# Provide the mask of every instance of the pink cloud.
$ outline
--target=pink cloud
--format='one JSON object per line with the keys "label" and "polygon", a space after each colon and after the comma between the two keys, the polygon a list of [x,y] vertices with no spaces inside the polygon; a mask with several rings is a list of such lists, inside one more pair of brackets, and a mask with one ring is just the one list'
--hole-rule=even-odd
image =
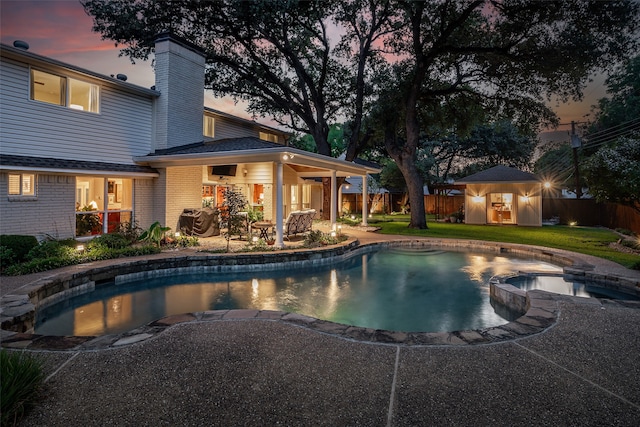
{"label": "pink cloud", "polygon": [[56,0],[52,1],[30,1],[2,0],[1,5],[1,21],[2,31],[1,38],[3,43],[10,44],[15,40],[23,40],[29,42],[31,50],[43,55],[52,56],[78,51],[115,50],[113,43],[101,40],[100,35],[91,31],[92,25],[92,19],[87,15],[79,2],[75,1]]}

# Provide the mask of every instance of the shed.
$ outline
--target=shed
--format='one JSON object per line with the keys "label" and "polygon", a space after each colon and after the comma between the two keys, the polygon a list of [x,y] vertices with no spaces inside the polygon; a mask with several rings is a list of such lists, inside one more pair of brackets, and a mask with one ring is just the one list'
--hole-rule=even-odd
{"label": "shed", "polygon": [[456,184],[465,184],[465,223],[470,224],[509,224],[527,226],[542,226],[542,181],[536,175],[506,166],[497,166],[460,179]]}

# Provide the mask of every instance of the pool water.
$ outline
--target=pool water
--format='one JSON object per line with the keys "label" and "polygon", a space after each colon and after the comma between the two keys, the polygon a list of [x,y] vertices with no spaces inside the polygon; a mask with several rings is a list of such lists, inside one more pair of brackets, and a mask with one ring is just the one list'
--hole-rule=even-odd
{"label": "pool water", "polygon": [[343,324],[379,329],[413,332],[433,332],[477,329],[506,324],[514,314],[497,314],[490,303],[488,282],[492,276],[518,271],[559,273],[563,269],[553,264],[492,254],[434,251],[388,250],[363,255],[326,267],[242,273],[219,273],[172,276],[126,283],[99,286],[94,290],[37,311],[35,333],[47,335],[101,335],[125,332],[169,315],[210,310],[241,309],[277,310],[298,313]]}
{"label": "pool water", "polygon": [[591,298],[603,298],[633,300],[639,299],[632,295],[623,293],[602,287],[594,283],[572,282],[567,282],[561,277],[557,277],[540,275],[538,276],[520,276],[507,280],[507,283],[526,291],[535,290],[542,290],[559,294]]}

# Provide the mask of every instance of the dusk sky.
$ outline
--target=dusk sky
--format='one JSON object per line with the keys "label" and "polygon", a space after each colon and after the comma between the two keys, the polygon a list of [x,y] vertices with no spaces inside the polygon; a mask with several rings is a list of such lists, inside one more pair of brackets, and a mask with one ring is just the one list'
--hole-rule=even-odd
{"label": "dusk sky", "polygon": [[[16,40],[22,40],[29,43],[31,52],[49,57],[96,72],[107,75],[122,73],[128,75],[128,82],[148,88],[154,84],[154,76],[150,61],[131,64],[128,58],[118,56],[119,51],[110,40],[102,41],[100,34],[92,32],[92,19],[84,11],[78,0],[0,0],[0,38],[2,43],[10,45]],[[581,103],[551,104],[560,117],[561,123],[569,123],[572,119],[579,122],[585,120],[585,115],[590,113],[590,107],[600,98],[605,96],[604,78],[600,76],[584,91],[585,99]],[[217,109],[246,118],[250,118],[242,105],[235,105],[231,99],[214,99],[211,94],[205,93],[205,105]],[[258,121],[268,124],[270,120],[258,118]],[[566,125],[558,128],[564,130],[571,128]]]}

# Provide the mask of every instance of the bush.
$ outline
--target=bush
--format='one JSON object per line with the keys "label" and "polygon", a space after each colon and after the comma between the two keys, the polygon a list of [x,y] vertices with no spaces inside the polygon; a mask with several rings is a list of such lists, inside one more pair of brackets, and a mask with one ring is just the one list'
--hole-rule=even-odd
{"label": "bush", "polygon": [[0,350],[0,382],[1,410],[1,424],[3,427],[17,424],[35,402],[44,380],[44,376],[41,361],[28,353],[22,352],[11,352],[4,350]]}
{"label": "bush", "polygon": [[306,235],[303,243],[303,247],[310,248],[326,245],[331,245],[339,243],[347,239],[347,236],[341,235],[331,236],[330,234],[326,234],[319,230],[312,230]]}
{"label": "bush", "polygon": [[102,247],[114,249],[121,249],[127,247],[131,245],[131,240],[126,236],[122,234],[118,233],[111,233],[102,235],[91,240],[88,244],[88,246],[90,249],[94,247]]}
{"label": "bush", "polygon": [[36,259],[24,263],[16,264],[7,268],[4,272],[7,275],[12,276],[30,274],[54,269],[76,264],[78,263],[78,259],[76,259],[65,257],[49,257],[51,258]]}
{"label": "bush", "polygon": [[634,235],[633,231],[632,231],[628,229],[620,228],[616,228],[615,231],[621,234],[629,236],[633,236]]}
{"label": "bush", "polygon": [[0,271],[5,269],[15,264],[15,256],[13,250],[9,248],[4,246],[0,246]]}
{"label": "bush", "polygon": [[198,246],[200,245],[199,240],[197,236],[191,236],[181,235],[179,236],[174,238],[172,242],[171,243],[173,246],[185,248],[186,247],[191,247]]}
{"label": "bush", "polygon": [[30,250],[26,257],[26,259],[31,261],[36,260],[50,258],[61,258],[72,257],[75,255],[77,242],[72,239],[65,239],[67,240],[53,241],[44,241]]}
{"label": "bush", "polygon": [[14,235],[0,235],[0,245],[9,249],[13,252],[14,258],[14,262],[21,262],[25,260],[27,255],[32,248],[38,246],[38,241],[34,236]]}
{"label": "bush", "polygon": [[119,224],[119,229],[117,234],[121,235],[127,239],[131,244],[135,243],[138,239],[142,231],[139,226],[137,222],[123,222]]}
{"label": "bush", "polygon": [[[160,248],[152,245],[137,246],[114,249],[99,245],[95,245],[94,247],[90,247],[84,254],[80,254],[73,248],[69,248],[52,257],[34,259],[28,262],[14,265],[7,268],[4,273],[8,275],[19,275],[30,274],[82,263],[103,260],[125,257],[138,256],[160,253]],[[64,244],[59,247],[65,248]]]}
{"label": "bush", "polygon": [[623,239],[620,242],[623,246],[628,247],[634,250],[640,250],[640,240]]}

